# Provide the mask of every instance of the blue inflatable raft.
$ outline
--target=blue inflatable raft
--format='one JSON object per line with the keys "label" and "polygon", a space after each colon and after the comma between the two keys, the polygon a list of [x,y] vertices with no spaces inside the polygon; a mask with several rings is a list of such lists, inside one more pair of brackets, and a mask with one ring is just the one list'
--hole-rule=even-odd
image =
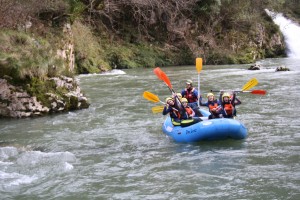
{"label": "blue inflatable raft", "polygon": [[[211,141],[212,140],[221,140],[229,138],[236,139],[243,139],[247,137],[247,130],[245,126],[240,122],[238,120],[232,119],[223,118],[207,120],[204,120],[200,122],[186,127],[176,126],[172,124],[170,116],[168,116],[164,122],[162,128],[163,132],[177,142],[195,142],[207,140]],[[201,109],[201,112],[206,118],[209,114],[209,112]]]}

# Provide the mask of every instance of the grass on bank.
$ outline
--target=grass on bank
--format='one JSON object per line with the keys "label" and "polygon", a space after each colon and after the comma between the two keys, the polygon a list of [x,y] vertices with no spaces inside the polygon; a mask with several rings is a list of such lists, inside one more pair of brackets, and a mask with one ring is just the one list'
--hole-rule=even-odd
{"label": "grass on bank", "polygon": [[62,75],[73,76],[66,66],[63,60],[57,57],[55,47],[53,42],[51,43],[39,37],[33,37],[24,32],[21,32],[9,30],[0,30],[0,78],[4,78],[10,83],[14,85],[20,86],[30,94],[34,96],[45,105],[49,107],[49,100],[45,93],[53,93],[62,97],[64,92],[63,89],[56,88],[56,87],[53,81],[49,81],[48,78]]}

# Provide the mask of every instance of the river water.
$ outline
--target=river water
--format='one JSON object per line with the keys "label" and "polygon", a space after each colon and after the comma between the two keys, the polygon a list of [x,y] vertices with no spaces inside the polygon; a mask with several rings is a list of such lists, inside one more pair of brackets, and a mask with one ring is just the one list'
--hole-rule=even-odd
{"label": "river water", "polygon": [[[160,114],[152,114],[151,107],[158,105],[143,99],[142,93],[147,90],[159,96],[162,101],[169,96],[169,89],[153,74],[152,69],[124,70],[125,74],[117,72],[105,75],[87,75],[78,77],[81,87],[92,104],[88,109],[37,118],[13,120],[9,119],[0,119],[0,199],[152,199],[285,199],[300,199],[300,122],[299,118],[300,78],[300,60],[286,59],[271,59],[259,61],[262,66],[261,71],[248,71],[246,65],[204,66],[201,72],[201,92],[205,93],[211,89],[241,89],[244,84],[254,76],[260,82],[254,89],[263,89],[268,91],[267,95],[238,94],[242,104],[238,106],[238,119],[244,123],[248,129],[248,137],[244,140],[232,140],[205,142],[194,144],[179,144],[166,137],[160,130],[164,117]],[[175,91],[180,91],[185,85],[185,79],[191,79],[197,82],[197,72],[194,66],[162,68],[169,77]],[[292,70],[288,72],[275,72],[275,68],[281,65],[286,65]]]}

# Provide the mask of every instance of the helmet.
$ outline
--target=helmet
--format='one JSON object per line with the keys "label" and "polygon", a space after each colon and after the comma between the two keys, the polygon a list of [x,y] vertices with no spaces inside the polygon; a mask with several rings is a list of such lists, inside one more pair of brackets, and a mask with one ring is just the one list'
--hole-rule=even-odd
{"label": "helmet", "polygon": [[173,100],[173,98],[169,97],[167,98],[166,99],[166,103],[170,100],[174,101]]}
{"label": "helmet", "polygon": [[182,98],[181,102],[184,103],[184,102],[188,103],[188,100],[186,98]]}
{"label": "helmet", "polygon": [[222,100],[225,96],[226,97],[230,98],[230,94],[228,93],[224,93],[222,96]]}
{"label": "helmet", "polygon": [[182,94],[180,93],[175,94],[180,98],[182,98]]}
{"label": "helmet", "polygon": [[188,84],[192,85],[193,81],[192,83],[192,80],[188,79],[186,82],[186,84]]}
{"label": "helmet", "polygon": [[207,95],[207,99],[209,96],[214,96],[214,94],[212,93],[208,93]]}

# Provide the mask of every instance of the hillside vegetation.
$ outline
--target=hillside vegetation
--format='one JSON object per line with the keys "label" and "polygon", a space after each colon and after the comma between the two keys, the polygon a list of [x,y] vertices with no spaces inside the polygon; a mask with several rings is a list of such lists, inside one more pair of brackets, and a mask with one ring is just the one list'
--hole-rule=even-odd
{"label": "hillside vegetation", "polygon": [[[69,76],[80,73],[96,73],[114,68],[127,68],[163,66],[170,65],[185,65],[194,64],[195,57],[203,57],[205,64],[218,64],[251,63],[258,59],[285,56],[284,50],[285,48],[278,28],[266,14],[264,10],[266,8],[285,13],[289,18],[300,20],[300,6],[296,1],[280,0],[252,0],[248,1],[232,0],[93,0],[47,0],[43,1],[35,0],[0,0],[0,39],[1,43],[0,62],[1,73],[0,78],[7,74],[17,81],[29,80],[33,77],[43,78],[60,74]],[[67,23],[71,24],[71,27],[75,49],[75,68],[70,70],[64,60],[56,56],[57,50],[63,48],[62,40],[65,36],[62,27]]]}

